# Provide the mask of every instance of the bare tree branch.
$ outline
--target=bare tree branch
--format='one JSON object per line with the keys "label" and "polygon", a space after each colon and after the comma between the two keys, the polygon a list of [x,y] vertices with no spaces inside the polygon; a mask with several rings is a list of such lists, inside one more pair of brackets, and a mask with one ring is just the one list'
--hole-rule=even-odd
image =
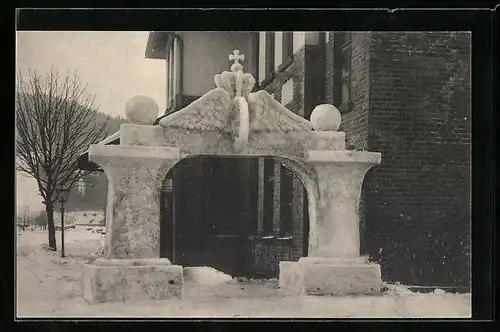
{"label": "bare tree branch", "polygon": [[[87,92],[87,85],[82,83],[76,71],[70,69],[65,75],[61,75],[53,66],[49,73],[43,77],[35,71],[30,70],[25,77],[20,72],[18,76],[16,100],[16,147],[17,169],[33,177],[37,182],[39,191],[46,205],[50,205],[51,209],[59,197],[59,189],[64,188],[70,188],[86,173],[78,169],[77,159],[92,144],[96,143],[105,138],[106,134],[106,122],[99,123],[96,119],[98,108],[95,103],[95,97]],[[50,229],[50,223],[54,220],[48,220]]]}

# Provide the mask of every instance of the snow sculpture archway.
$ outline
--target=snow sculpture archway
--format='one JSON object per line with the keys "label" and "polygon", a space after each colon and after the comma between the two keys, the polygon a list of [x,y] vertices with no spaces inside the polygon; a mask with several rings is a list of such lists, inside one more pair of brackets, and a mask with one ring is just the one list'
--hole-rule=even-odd
{"label": "snow sculpture archway", "polygon": [[91,302],[100,302],[132,299],[181,297],[183,284],[182,267],[171,264],[169,259],[159,259],[160,223],[159,199],[161,183],[167,173],[176,163],[190,155],[249,156],[275,156],[298,174],[308,193],[310,226],[308,255],[297,262],[280,262],[280,286],[286,292],[294,294],[341,294],[378,292],[380,285],[380,266],[364,261],[359,254],[359,204],[362,182],[367,171],[382,160],[380,153],[345,151],[345,134],[337,131],[340,121],[340,113],[332,105],[319,105],[313,112],[309,121],[295,114],[279,103],[265,91],[252,92],[255,82],[254,76],[243,72],[240,62],[245,57],[236,51],[229,58],[235,61],[230,70],[214,76],[216,87],[183,109],[160,120],[159,125],[153,126],[151,112],[158,107],[146,97],[135,97],[128,103],[127,116],[130,123],[120,127],[120,145],[92,145],[89,150],[89,159],[103,167],[108,179],[107,223],[105,257],[84,268],[85,298]]}

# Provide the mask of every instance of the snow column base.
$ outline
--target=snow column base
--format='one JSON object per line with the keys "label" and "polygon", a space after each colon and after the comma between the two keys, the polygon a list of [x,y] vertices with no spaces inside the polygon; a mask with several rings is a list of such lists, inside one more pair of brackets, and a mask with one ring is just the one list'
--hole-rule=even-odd
{"label": "snow column base", "polygon": [[340,296],[358,294],[362,294],[367,295],[380,293],[381,289],[381,272],[380,265],[366,262],[363,258],[355,259],[335,259],[323,258],[303,257],[298,262],[282,261],[280,263],[279,285],[282,292],[288,295],[327,295]]}
{"label": "snow column base", "polygon": [[89,302],[93,304],[97,303],[151,300],[179,299],[182,298],[183,285],[183,270],[182,266],[176,265],[172,265],[168,259],[114,259],[109,260],[101,259],[97,259],[94,263],[85,265],[83,274],[84,298]]}

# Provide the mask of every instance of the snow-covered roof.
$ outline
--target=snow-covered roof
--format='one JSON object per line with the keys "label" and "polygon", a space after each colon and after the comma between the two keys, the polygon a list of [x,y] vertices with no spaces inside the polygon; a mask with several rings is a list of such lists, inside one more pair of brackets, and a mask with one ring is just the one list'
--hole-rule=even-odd
{"label": "snow-covered roof", "polygon": [[[97,144],[99,144],[103,145],[108,144],[117,139],[119,139],[120,135],[120,131],[118,129],[118,131],[112,134],[106,138],[102,141]],[[88,150],[87,151],[88,153]]]}
{"label": "snow-covered roof", "polygon": [[[79,168],[85,170],[91,170],[100,171],[100,167],[94,163],[90,161],[89,162],[88,155],[89,149],[87,149],[84,153],[79,156],[78,160]],[[100,142],[96,144],[99,144],[97,145],[119,144],[120,133],[121,132],[117,131]]]}

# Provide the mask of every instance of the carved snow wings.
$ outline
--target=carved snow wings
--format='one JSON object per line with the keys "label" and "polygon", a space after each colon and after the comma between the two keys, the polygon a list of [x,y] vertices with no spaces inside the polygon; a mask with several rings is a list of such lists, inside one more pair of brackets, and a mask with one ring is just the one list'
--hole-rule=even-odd
{"label": "carved snow wings", "polygon": [[255,93],[250,93],[248,97],[250,122],[250,131],[277,132],[289,132],[312,131],[312,124],[307,120],[289,110],[273,98],[270,94],[262,90]]}
{"label": "carved snow wings", "polygon": [[232,106],[232,102],[227,91],[221,88],[215,88],[207,93],[184,108],[176,112],[161,119],[159,123],[162,127],[170,127],[201,131],[206,130],[216,130],[231,133],[230,119]]}
{"label": "carved snow wings", "polygon": [[[215,130],[231,134],[239,132],[239,119],[238,112],[228,92],[222,88],[217,88],[210,91],[197,100],[177,112],[163,118],[159,123],[162,127],[179,128],[190,130],[207,131]],[[312,124],[307,120],[295,114],[274,99],[266,90],[248,94],[249,132],[276,132],[285,133],[289,132],[312,131]]]}

